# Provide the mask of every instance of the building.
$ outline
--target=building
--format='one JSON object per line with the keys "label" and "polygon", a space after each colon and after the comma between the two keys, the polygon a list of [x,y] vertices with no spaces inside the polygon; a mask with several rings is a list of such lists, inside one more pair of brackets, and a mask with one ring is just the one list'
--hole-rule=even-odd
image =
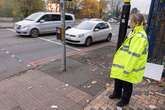
{"label": "building", "polygon": [[54,12],[60,12],[60,3],[58,2],[52,2],[52,0],[44,0],[45,2],[45,6],[47,11]]}

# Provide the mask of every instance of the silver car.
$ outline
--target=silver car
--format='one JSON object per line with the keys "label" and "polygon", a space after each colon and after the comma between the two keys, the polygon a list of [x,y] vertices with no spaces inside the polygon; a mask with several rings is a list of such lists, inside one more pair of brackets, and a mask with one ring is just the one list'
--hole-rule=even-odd
{"label": "silver car", "polygon": [[93,19],[91,20],[82,21],[78,26],[77,24],[77,26],[70,29],[66,30],[66,41],[67,43],[78,44],[85,44],[86,46],[90,46],[92,42],[100,41],[104,40],[111,41],[112,34],[112,30],[111,25],[107,22],[101,20]]}
{"label": "silver car", "polygon": [[[61,17],[60,13],[48,12],[38,12],[36,13],[35,13],[29,16],[23,20],[16,23],[15,24],[15,30],[18,35],[26,35],[30,36],[29,35],[33,37],[37,37],[41,34],[49,33],[53,33],[56,32],[56,28],[59,27],[61,27]],[[75,18],[73,14],[66,13],[65,16],[66,24],[66,28],[71,28],[75,23]]]}

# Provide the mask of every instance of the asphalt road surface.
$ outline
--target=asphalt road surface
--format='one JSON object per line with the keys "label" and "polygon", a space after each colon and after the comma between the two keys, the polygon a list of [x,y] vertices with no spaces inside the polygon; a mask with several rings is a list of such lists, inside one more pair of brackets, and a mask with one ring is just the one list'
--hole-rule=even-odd
{"label": "asphalt road surface", "polygon": [[[13,29],[0,29],[0,76],[0,80],[2,80],[8,78],[24,71],[30,69],[34,67],[54,60],[63,58],[63,46],[59,40],[57,40],[55,35],[45,35],[38,37],[40,38],[35,38],[27,37],[17,36]],[[109,45],[110,42],[99,42],[101,43],[96,43],[89,47],[73,45],[67,45],[67,56],[68,56],[86,51],[90,51],[94,49],[108,45]],[[116,42],[117,41],[118,29],[118,25],[113,24],[112,27],[112,32],[113,36],[112,38],[112,42]]]}

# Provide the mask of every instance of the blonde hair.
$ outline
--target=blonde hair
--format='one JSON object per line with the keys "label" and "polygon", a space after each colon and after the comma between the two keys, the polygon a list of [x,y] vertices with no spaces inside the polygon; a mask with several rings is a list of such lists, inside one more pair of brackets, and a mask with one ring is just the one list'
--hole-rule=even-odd
{"label": "blonde hair", "polygon": [[136,14],[132,14],[131,17],[131,21],[135,23],[135,24],[139,26],[140,25],[145,25],[146,23],[145,22],[145,18],[142,14],[138,13]]}

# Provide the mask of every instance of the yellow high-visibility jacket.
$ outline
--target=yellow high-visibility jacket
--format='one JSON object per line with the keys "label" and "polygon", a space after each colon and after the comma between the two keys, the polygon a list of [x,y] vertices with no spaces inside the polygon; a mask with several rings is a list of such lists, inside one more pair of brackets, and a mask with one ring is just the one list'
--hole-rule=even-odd
{"label": "yellow high-visibility jacket", "polygon": [[143,26],[136,26],[132,32],[130,33],[128,37],[124,42],[120,48],[119,48],[114,56],[113,62],[110,74],[111,79],[112,78],[119,79],[125,81],[136,84],[136,83],[140,83],[143,79],[145,66],[147,61],[148,53],[148,41],[146,33],[144,30]]}

